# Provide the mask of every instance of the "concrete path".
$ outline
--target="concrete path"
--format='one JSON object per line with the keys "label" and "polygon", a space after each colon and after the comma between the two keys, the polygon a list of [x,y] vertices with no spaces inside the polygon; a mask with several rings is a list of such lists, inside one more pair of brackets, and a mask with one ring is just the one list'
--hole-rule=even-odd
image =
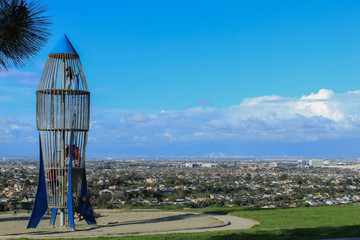
{"label": "concrete path", "polygon": [[[211,226],[192,228],[188,229],[172,230],[153,232],[150,234],[171,233],[176,233],[197,232],[215,231],[226,230],[231,230],[248,229],[255,225],[259,224],[259,222],[249,219],[227,215],[209,214],[194,213],[192,214],[196,214],[200,216],[205,216],[216,219],[221,221],[223,223],[216,226]],[[150,233],[146,233],[144,234],[148,234]]]}
{"label": "concrete path", "polygon": [[19,238],[33,238],[37,239],[56,238],[72,238],[110,236],[116,236],[130,234],[151,234],[164,233],[187,232],[193,232],[212,231],[250,228],[258,223],[255,221],[238,217],[223,215],[176,212],[159,212],[149,211],[145,212],[137,211],[99,210],[101,217],[97,218],[98,226],[88,226],[85,221],[75,222],[77,231],[73,231],[67,227],[60,227],[57,222],[54,227],[49,227],[49,216],[45,216],[36,229],[25,229],[30,215],[24,213],[13,216],[10,214],[0,214],[0,239]]}
{"label": "concrete path", "polygon": [[[255,225],[259,224],[259,222],[249,219],[233,216],[226,215],[210,214],[200,214],[198,215],[202,215],[214,218],[222,221],[223,223],[222,225],[210,227],[201,228],[195,229],[191,229],[187,230],[185,229],[177,231],[171,231],[171,232],[196,232],[212,231],[227,230],[231,230],[248,229]],[[170,231],[167,231],[166,232],[166,233],[170,233]]]}

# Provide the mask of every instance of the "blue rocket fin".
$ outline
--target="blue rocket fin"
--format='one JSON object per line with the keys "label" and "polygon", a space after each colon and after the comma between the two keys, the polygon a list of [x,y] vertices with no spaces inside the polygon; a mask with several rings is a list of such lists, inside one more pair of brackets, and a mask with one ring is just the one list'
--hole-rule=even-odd
{"label": "blue rocket fin", "polygon": [[57,212],[57,208],[52,208],[52,213],[50,222],[50,226],[54,226],[55,220],[56,220]]}
{"label": "blue rocket fin", "polygon": [[45,173],[44,171],[43,160],[41,143],[40,134],[39,136],[40,153],[39,166],[39,173],[37,190],[34,204],[32,212],[28,223],[27,228],[36,228],[39,223],[42,219],[48,209],[47,190],[46,191]]}
{"label": "blue rocket fin", "polygon": [[74,218],[73,207],[73,189],[72,191],[73,186],[72,181],[72,175],[73,149],[73,130],[71,131],[70,144],[70,154],[69,171],[69,175],[68,194],[68,200],[67,205],[68,211],[68,215],[70,226],[75,232]]}
{"label": "blue rocket fin", "polygon": [[94,215],[93,210],[90,204],[89,193],[87,186],[85,167],[86,166],[84,166],[82,174],[82,182],[80,196],[80,200],[78,205],[78,209],[86,221],[88,225],[97,225]]}

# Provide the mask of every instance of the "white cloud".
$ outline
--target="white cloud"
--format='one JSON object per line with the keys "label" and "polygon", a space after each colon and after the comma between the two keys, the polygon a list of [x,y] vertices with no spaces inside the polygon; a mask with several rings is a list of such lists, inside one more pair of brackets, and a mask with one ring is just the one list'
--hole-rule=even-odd
{"label": "white cloud", "polygon": [[22,127],[16,124],[12,124],[11,126],[10,124],[10,129],[13,130],[17,129],[18,130],[22,128]]}
{"label": "white cloud", "polygon": [[[360,138],[360,91],[354,91],[336,94],[329,90],[323,89],[318,92],[297,98],[292,98],[272,95],[245,99],[239,105],[235,105],[225,109],[220,109],[212,107],[199,107],[182,110],[160,111],[156,113],[147,113],[139,111],[120,109],[105,109],[93,108],[91,115],[91,126],[89,136],[89,142],[94,142],[104,144],[112,143],[116,144],[131,145],[141,144],[142,146],[165,142],[200,142],[204,140],[271,140],[289,142],[302,142],[318,140],[337,139],[352,137]],[[9,118],[0,116],[0,142],[34,141],[37,137],[35,122],[35,116],[31,117],[31,125],[28,118]]]}
{"label": "white cloud", "polygon": [[122,119],[122,121],[133,122],[143,122],[147,121],[147,118],[141,113],[133,113],[135,114],[124,116]]}
{"label": "white cloud", "polygon": [[33,139],[36,138],[36,128],[25,121],[23,122],[18,121],[16,118],[12,119],[2,116],[0,116],[0,143],[9,143],[13,142],[14,143],[33,142]]}
{"label": "white cloud", "polygon": [[265,96],[250,98],[246,98],[241,105],[242,106],[252,106],[257,105],[263,103],[270,103],[275,102],[282,99],[280,96],[274,95],[270,95],[272,96]]}
{"label": "white cloud", "polygon": [[306,95],[301,97],[301,100],[308,100],[306,99],[313,100],[326,99],[330,99],[331,97],[334,93],[333,91],[326,89],[322,89],[317,93],[311,93],[310,95],[306,96]]}
{"label": "white cloud", "polygon": [[330,139],[353,136],[351,137],[360,137],[360,91],[355,91],[337,94],[329,90],[323,89],[318,92],[297,98],[290,98],[273,95],[245,99],[241,104],[232,106],[226,109],[219,109],[211,107],[199,107],[178,111],[161,111],[156,114],[133,113],[126,115],[119,115],[113,119],[123,119],[119,121],[111,121],[111,131],[100,118],[96,119],[98,128],[94,130],[94,134],[103,135],[107,130],[113,133],[107,135],[109,141],[138,141],[141,135],[141,141],[187,141],[216,139],[217,140],[225,139],[262,140],[278,140],[295,142],[304,141],[311,141],[319,139]]}
{"label": "white cloud", "polygon": [[23,85],[23,84],[28,85],[35,85],[37,86],[40,80],[40,78],[41,74],[37,72],[29,72],[23,71],[16,69],[10,69],[7,71],[0,71],[0,79],[5,80],[15,81]]}

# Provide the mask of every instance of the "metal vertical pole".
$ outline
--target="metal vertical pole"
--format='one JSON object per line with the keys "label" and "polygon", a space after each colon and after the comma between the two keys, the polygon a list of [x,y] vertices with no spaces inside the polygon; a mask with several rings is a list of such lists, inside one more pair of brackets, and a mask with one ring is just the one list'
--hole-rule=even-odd
{"label": "metal vertical pole", "polygon": [[[65,100],[64,91],[63,91],[62,91],[61,98],[61,112],[63,120],[63,123],[61,127],[61,135],[62,133],[61,140],[61,161],[60,165],[62,169],[63,174],[62,179],[63,183],[62,184],[62,191],[64,194],[65,187],[64,185],[66,181],[65,180],[65,171],[64,173],[65,165],[65,151],[64,153],[65,145]],[[66,71],[66,66],[65,57],[63,57],[62,61],[63,69],[62,84],[61,86],[62,90],[63,90],[65,89]],[[64,226],[65,224],[65,208],[61,208],[60,211],[60,226]],[[63,193],[61,197],[62,199],[62,203],[66,198]]]}

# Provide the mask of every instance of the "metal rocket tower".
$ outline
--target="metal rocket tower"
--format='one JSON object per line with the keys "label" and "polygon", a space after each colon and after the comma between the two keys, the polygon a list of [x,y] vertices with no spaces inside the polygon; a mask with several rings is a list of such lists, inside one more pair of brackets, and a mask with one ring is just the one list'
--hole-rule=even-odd
{"label": "metal rocket tower", "polygon": [[54,225],[56,217],[60,212],[60,226],[66,225],[75,230],[74,221],[74,210],[80,212],[88,224],[96,224],[92,209],[89,200],[89,194],[86,181],[85,166],[86,147],[89,127],[90,111],[90,94],[78,54],[65,34],[49,55],[41,77],[37,92],[37,127],[39,134],[40,151],[39,178],[34,207],[27,228],[36,228],[48,209],[52,211],[50,225]]}

